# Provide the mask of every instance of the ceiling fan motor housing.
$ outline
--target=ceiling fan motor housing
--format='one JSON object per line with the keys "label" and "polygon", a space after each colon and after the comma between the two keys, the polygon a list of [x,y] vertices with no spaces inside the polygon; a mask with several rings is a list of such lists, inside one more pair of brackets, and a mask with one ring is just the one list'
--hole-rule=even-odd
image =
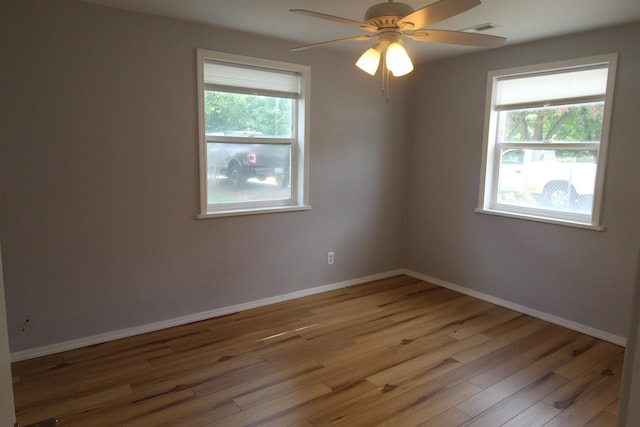
{"label": "ceiling fan motor housing", "polygon": [[414,11],[411,6],[403,3],[388,2],[386,3],[380,3],[372,6],[365,12],[365,22],[370,25],[380,28],[384,28],[397,27],[397,21],[402,18],[410,14]]}

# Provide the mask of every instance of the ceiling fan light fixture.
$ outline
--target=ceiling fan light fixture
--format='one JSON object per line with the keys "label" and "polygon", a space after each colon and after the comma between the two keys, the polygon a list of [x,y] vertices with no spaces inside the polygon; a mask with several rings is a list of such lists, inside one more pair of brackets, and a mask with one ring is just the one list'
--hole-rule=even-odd
{"label": "ceiling fan light fixture", "polygon": [[380,45],[378,44],[370,48],[362,54],[356,63],[356,66],[367,73],[373,76],[376,74],[380,61],[381,52]]}
{"label": "ceiling fan light fixture", "polygon": [[503,37],[477,33],[497,27],[490,23],[481,24],[464,30],[457,31],[426,29],[427,27],[455,16],[481,4],[481,0],[431,0],[430,4],[416,10],[401,1],[388,0],[371,6],[365,13],[364,22],[304,9],[289,9],[293,12],[356,27],[373,34],[348,37],[300,46],[289,50],[295,51],[347,41],[359,41],[377,38],[379,43],[362,54],[356,62],[356,66],[372,76],[376,74],[382,59],[383,94],[387,87],[389,76],[399,77],[411,73],[414,68],[412,61],[400,40],[406,38],[421,42],[441,43],[468,46],[487,47],[496,47],[507,40]]}
{"label": "ceiling fan light fixture", "polygon": [[387,48],[385,58],[387,69],[391,71],[394,77],[398,77],[403,76],[413,71],[414,67],[408,54],[400,42],[396,41],[391,43]]}

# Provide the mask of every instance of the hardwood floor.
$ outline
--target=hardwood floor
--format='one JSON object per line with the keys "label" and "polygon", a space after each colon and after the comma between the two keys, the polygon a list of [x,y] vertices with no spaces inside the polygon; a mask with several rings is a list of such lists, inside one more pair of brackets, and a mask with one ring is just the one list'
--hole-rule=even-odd
{"label": "hardwood floor", "polygon": [[60,426],[326,426],[563,426],[616,426],[624,351],[622,347],[406,276],[399,276],[169,329],[13,364],[17,419],[24,426],[57,416]]}

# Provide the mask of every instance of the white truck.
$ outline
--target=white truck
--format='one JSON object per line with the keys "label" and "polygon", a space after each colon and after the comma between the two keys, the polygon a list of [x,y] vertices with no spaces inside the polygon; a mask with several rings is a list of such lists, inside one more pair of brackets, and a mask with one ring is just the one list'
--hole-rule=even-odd
{"label": "white truck", "polygon": [[555,209],[566,209],[571,210],[574,205],[589,203],[592,199],[595,185],[596,166],[595,162],[570,162],[558,161],[555,149],[546,149],[511,148],[502,151],[498,187],[500,194],[529,194],[540,204]]}

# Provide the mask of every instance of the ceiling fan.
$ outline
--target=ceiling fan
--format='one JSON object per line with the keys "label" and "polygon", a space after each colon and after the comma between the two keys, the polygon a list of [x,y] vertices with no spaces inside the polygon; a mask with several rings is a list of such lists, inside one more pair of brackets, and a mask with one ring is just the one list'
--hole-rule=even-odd
{"label": "ceiling fan", "polygon": [[365,34],[301,46],[290,49],[292,52],[345,41],[363,41],[377,38],[379,42],[362,54],[355,64],[370,75],[375,75],[382,55],[385,59],[382,70],[387,70],[396,77],[410,73],[413,69],[413,65],[402,43],[402,36],[419,41],[482,47],[495,47],[505,42],[506,38],[502,37],[459,31],[431,30],[423,28],[430,25],[457,15],[481,4],[481,0],[440,0],[415,11],[409,4],[390,1],[373,5],[366,11],[363,22],[303,9],[291,9],[290,12],[301,14],[357,27],[373,34]]}

